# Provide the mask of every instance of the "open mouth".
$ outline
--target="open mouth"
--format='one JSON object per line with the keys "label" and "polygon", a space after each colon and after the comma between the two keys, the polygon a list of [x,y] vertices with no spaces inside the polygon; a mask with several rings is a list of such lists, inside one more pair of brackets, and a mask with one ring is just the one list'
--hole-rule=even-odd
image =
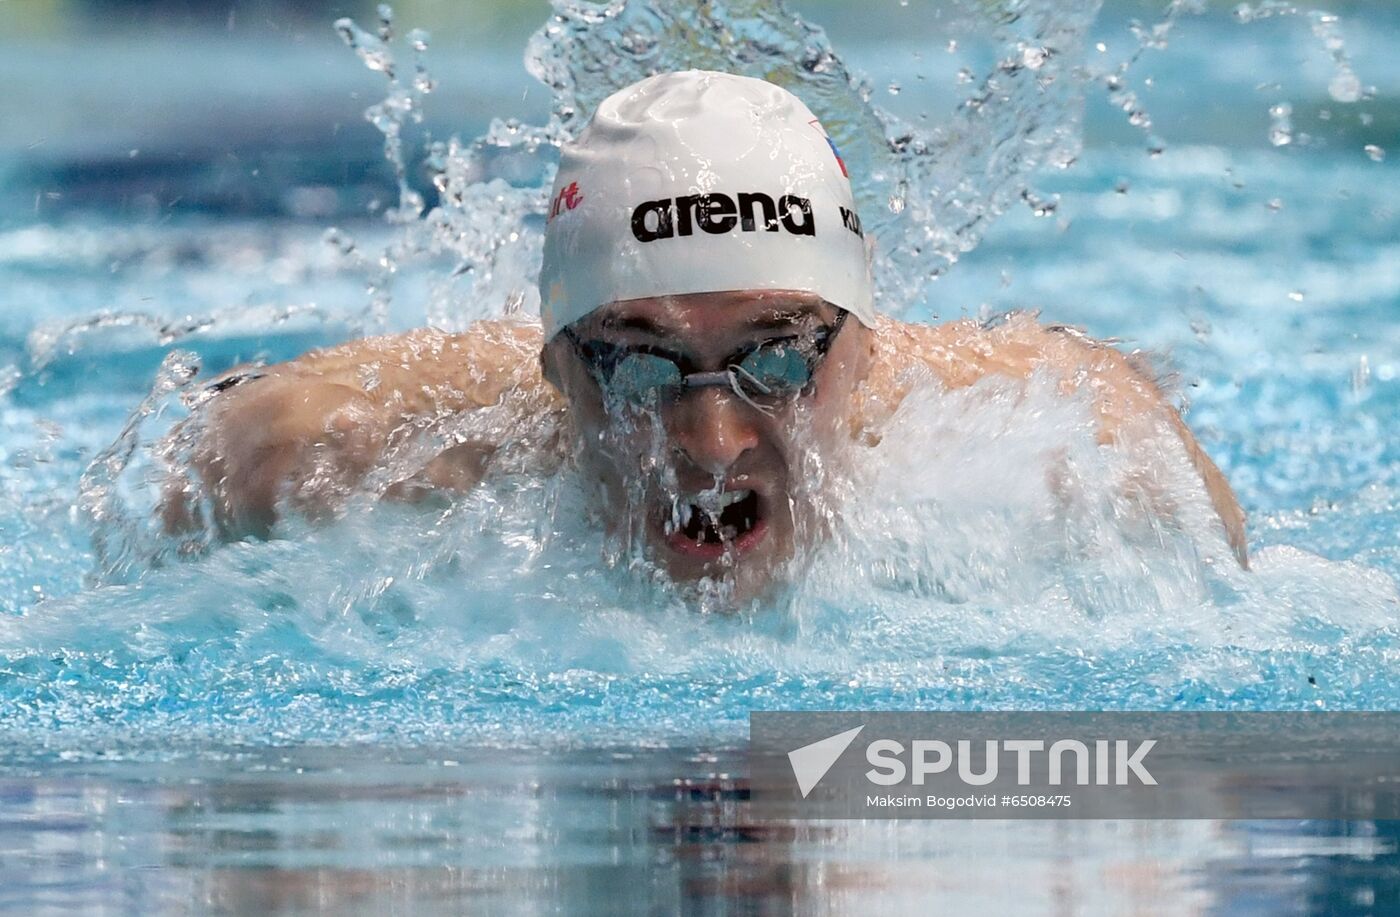
{"label": "open mouth", "polygon": [[666,527],[668,543],[679,552],[694,556],[717,557],[727,549],[743,551],[752,547],[761,539],[765,529],[763,501],[756,490],[746,489],[703,495],[699,500],[678,502],[675,515]]}

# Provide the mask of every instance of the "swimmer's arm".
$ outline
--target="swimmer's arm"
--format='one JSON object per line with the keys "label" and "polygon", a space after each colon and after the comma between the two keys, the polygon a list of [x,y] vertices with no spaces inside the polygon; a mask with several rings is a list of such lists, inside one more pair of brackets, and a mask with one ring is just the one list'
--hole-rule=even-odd
{"label": "swimmer's arm", "polygon": [[1245,531],[1245,513],[1224,475],[1207,454],[1161,388],[1120,350],[1067,329],[1050,326],[1045,333],[1068,337],[1068,342],[1047,348],[1063,370],[1070,385],[1089,384],[1095,394],[1093,404],[1099,417],[1099,445],[1108,445],[1132,436],[1135,430],[1156,419],[1165,419],[1186,449],[1187,458],[1205,485],[1205,489],[1240,567],[1249,568],[1249,546]]}
{"label": "swimmer's arm", "polygon": [[1167,404],[1164,409],[1169,412],[1170,421],[1186,448],[1193,466],[1202,477],[1213,506],[1225,528],[1227,538],[1241,566],[1245,569],[1249,568],[1246,527],[1246,515],[1224,475],[1200,446],[1178,412]]}
{"label": "swimmer's arm", "polygon": [[[206,405],[190,463],[202,484],[219,530],[225,537],[268,534],[282,504],[313,518],[337,507],[403,438],[453,416],[498,402],[511,387],[538,385],[539,327],[502,321],[482,322],[461,335],[429,330],[366,339],[310,353],[286,363],[253,371],[235,371],[210,385],[217,391]],[[464,442],[437,456],[414,476],[387,489],[387,496],[411,497],[433,489],[467,490],[478,482],[498,443]],[[171,487],[163,508],[165,526],[173,532],[193,525],[189,488]]]}
{"label": "swimmer's arm", "polygon": [[1076,331],[1058,326],[1049,326],[1042,330],[1056,339],[1045,344],[1045,355],[1065,374],[1066,388],[1088,384],[1094,393],[1094,405],[1100,422],[1099,443],[1106,446],[1132,435],[1133,429],[1157,418],[1164,418],[1183,444],[1193,468],[1201,478],[1213,508],[1221,521],[1228,541],[1242,567],[1248,569],[1247,541],[1244,512],[1224,475],[1201,447],[1179,413],[1155,381],[1116,348],[1094,340]]}
{"label": "swimmer's arm", "polygon": [[1066,393],[1087,385],[1093,393],[1093,402],[1099,421],[1099,442],[1105,446],[1131,436],[1134,428],[1164,417],[1185,447],[1191,464],[1202,479],[1213,508],[1221,520],[1228,541],[1242,567],[1248,567],[1245,515],[1222,472],[1206,454],[1159,386],[1118,349],[1063,326],[1043,326],[1029,313],[1016,313],[992,330],[968,319],[936,327],[891,323],[883,331],[890,347],[916,355],[950,389],[970,385],[992,373],[1024,379],[1037,370],[1047,369],[1059,375]]}

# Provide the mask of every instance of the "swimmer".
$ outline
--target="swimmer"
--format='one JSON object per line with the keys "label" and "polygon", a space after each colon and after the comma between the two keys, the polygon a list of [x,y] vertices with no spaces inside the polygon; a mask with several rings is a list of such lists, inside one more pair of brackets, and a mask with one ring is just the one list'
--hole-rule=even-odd
{"label": "swimmer", "polygon": [[[760,595],[807,540],[819,537],[804,461],[850,462],[875,445],[912,385],[964,389],[986,379],[1051,378],[1063,395],[1091,402],[1099,448],[1124,451],[1163,428],[1179,440],[1241,565],[1247,565],[1244,515],[1228,484],[1152,379],[1119,350],[1076,331],[1016,313],[994,326],[966,319],[935,326],[905,323],[876,313],[868,250],[843,160],[814,115],[790,92],[764,81],[716,72],[690,71],[651,76],[606,98],[578,140],[564,148],[549,210],[540,283],[542,323],[504,319],[479,322],[463,333],[422,330],[355,341],[270,367],[236,370],[213,383],[193,461],[217,529],[227,538],[268,535],[280,512],[331,513],[406,446],[479,412],[496,411],[490,438],[464,434],[420,463],[410,477],[377,485],[379,494],[402,498],[470,489],[496,472],[531,468],[543,474],[572,462],[590,488],[594,508],[611,534],[637,539],[653,562],[679,582],[729,574],[738,597]],[[196,521],[189,488],[172,488],[164,510],[168,528],[179,529]],[[1170,516],[1175,499],[1142,482],[1149,504]]]}

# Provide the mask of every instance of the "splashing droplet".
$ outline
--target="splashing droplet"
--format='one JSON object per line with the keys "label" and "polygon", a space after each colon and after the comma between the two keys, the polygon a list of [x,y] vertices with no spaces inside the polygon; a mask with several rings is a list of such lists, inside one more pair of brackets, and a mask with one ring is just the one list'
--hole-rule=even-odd
{"label": "splashing droplet", "polygon": [[1050,53],[1048,49],[1043,47],[1029,46],[1023,46],[1020,53],[1021,59],[1021,63],[1026,67],[1033,70],[1039,70],[1044,64]]}
{"label": "splashing droplet", "polygon": [[354,239],[343,231],[336,227],[330,227],[323,234],[323,242],[332,247],[342,256],[348,256],[355,251],[356,243]]}
{"label": "splashing droplet", "polygon": [[1334,75],[1328,86],[1328,93],[1333,100],[1342,103],[1354,103],[1362,97],[1362,87],[1360,81],[1350,69],[1342,69]]}
{"label": "splashing droplet", "polygon": [[1376,162],[1380,162],[1384,161],[1387,152],[1380,146],[1373,144],[1369,144],[1364,147],[1365,152],[1372,161]]}
{"label": "splashing droplet", "polygon": [[1270,143],[1277,148],[1290,144],[1293,140],[1291,115],[1293,110],[1288,102],[1280,102],[1270,107],[1269,112],[1271,123],[1268,135]]}
{"label": "splashing droplet", "polygon": [[1058,208],[1059,196],[1054,194],[1048,200],[1040,198],[1031,191],[1027,189],[1022,191],[1021,197],[1031,209],[1033,214],[1038,217],[1045,217],[1053,215]]}
{"label": "splashing droplet", "polygon": [[347,46],[351,48],[369,69],[393,76],[393,59],[382,38],[363,30],[350,18],[340,18],[334,23],[334,27]]}
{"label": "splashing droplet", "polygon": [[1351,382],[1353,394],[1359,396],[1365,393],[1370,383],[1371,372],[1367,355],[1362,354],[1353,370]]}

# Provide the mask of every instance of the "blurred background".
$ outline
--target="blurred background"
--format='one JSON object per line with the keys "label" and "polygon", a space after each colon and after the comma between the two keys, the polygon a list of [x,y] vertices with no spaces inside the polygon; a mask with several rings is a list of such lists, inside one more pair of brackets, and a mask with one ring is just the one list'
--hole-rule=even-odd
{"label": "blurred background", "polygon": [[[363,108],[382,97],[382,81],[347,51],[331,24],[345,15],[372,29],[376,4],[358,0],[7,0],[0,13],[0,227],[47,219],[78,208],[100,207],[137,220],[193,211],[305,217],[356,216],[392,186],[376,132],[362,117]],[[1363,82],[1378,92],[1365,106],[1339,106],[1327,94],[1331,63],[1323,44],[1299,17],[1276,17],[1244,26],[1230,21],[1235,4],[1208,4],[1211,15],[1182,17],[1164,50],[1148,50],[1133,72],[1160,135],[1170,142],[1268,149],[1269,106],[1284,98],[1292,107],[1292,127],[1318,143],[1362,148],[1400,135],[1391,53],[1397,32],[1395,3],[1329,2]],[[540,122],[548,108],[547,93],[521,65],[525,42],[550,14],[545,0],[404,0],[393,5],[400,30],[421,27],[433,34],[427,61],[439,87],[428,103],[424,136],[473,138],[494,115]],[[873,81],[880,105],[903,116],[934,118],[960,100],[961,86],[940,71],[944,9],[929,0],[794,0],[789,7],[827,30],[839,54]],[[1109,0],[1100,18],[1100,62],[1117,63],[1137,50],[1129,29],[1134,18],[1150,25],[1162,17],[1167,3]],[[1142,134],[1103,98],[1090,99],[1085,145],[1142,144]],[[1208,31],[1234,29],[1224,47]]]}

